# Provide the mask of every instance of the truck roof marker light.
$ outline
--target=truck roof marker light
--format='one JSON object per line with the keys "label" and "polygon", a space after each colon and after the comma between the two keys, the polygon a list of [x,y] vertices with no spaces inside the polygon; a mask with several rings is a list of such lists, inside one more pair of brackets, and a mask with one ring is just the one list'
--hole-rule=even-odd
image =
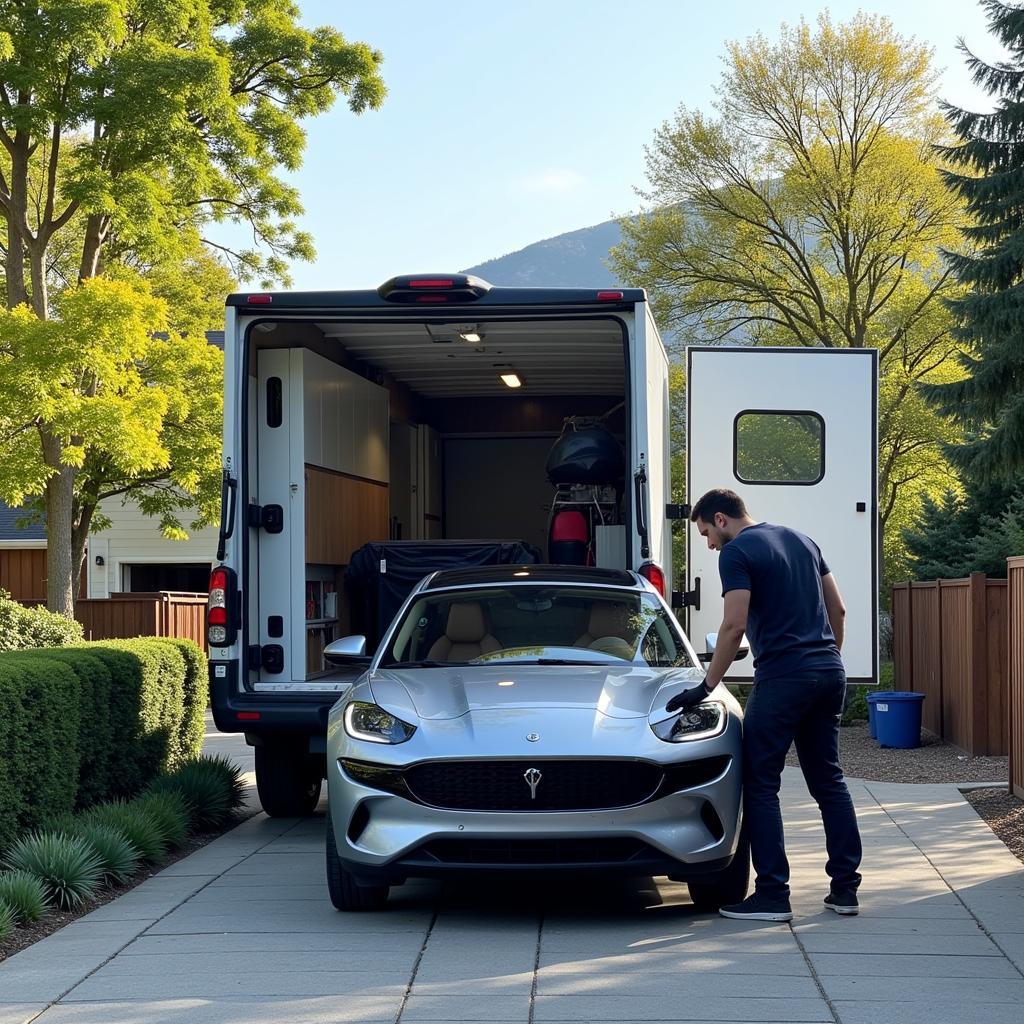
{"label": "truck roof marker light", "polygon": [[426,289],[431,289],[431,290],[452,288],[454,285],[454,281],[450,279],[428,278],[430,279],[414,279],[408,282],[409,288]]}
{"label": "truck roof marker light", "polygon": [[261,719],[261,713],[254,711],[240,711],[236,713],[236,719],[244,721],[253,721]]}
{"label": "truck roof marker light", "polygon": [[619,290],[603,290],[596,293],[597,301],[607,301],[611,302],[624,300],[624,292]]}
{"label": "truck roof marker light", "polygon": [[247,296],[247,304],[251,305],[256,304],[272,304],[273,300],[273,296],[269,294],[256,294]]}
{"label": "truck roof marker light", "polygon": [[509,372],[507,373],[500,374],[500,379],[508,388],[516,389],[522,386],[522,381],[516,372]]}

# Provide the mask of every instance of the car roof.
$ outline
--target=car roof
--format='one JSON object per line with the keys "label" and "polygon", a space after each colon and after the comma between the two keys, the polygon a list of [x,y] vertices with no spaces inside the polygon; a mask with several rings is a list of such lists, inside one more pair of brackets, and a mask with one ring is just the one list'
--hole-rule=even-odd
{"label": "car roof", "polygon": [[579,566],[523,564],[484,566],[437,571],[424,582],[421,590],[428,591],[454,587],[505,583],[512,584],[542,583],[547,584],[583,584],[640,589],[644,589],[637,576],[631,572],[624,570]]}

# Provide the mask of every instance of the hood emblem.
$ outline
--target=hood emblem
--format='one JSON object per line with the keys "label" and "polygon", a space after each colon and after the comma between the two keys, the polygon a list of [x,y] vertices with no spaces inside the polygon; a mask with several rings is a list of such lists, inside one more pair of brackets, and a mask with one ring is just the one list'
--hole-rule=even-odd
{"label": "hood emblem", "polygon": [[531,742],[537,742],[540,738],[540,733],[532,732],[526,735],[526,739]]}
{"label": "hood emblem", "polygon": [[525,772],[523,777],[530,789],[531,799],[535,801],[537,788],[542,778],[542,772],[535,768],[530,768]]}

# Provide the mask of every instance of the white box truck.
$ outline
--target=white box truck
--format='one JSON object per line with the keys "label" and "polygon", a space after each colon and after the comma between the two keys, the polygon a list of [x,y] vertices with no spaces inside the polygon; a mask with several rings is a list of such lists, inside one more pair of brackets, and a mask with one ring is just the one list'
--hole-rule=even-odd
{"label": "white box truck", "polygon": [[[212,710],[220,731],[243,732],[255,749],[258,792],[267,813],[288,816],[311,812],[322,786],[327,712],[352,679],[324,664],[323,647],[367,619],[369,597],[345,585],[352,564],[378,558],[380,579],[387,577],[391,552],[373,544],[410,545],[425,574],[465,545],[507,542],[501,550],[532,550],[547,561],[559,513],[586,524],[581,559],[599,566],[637,570],[670,597],[699,649],[722,615],[716,572],[693,525],[688,526],[688,586],[673,592],[671,561],[673,519],[686,521],[690,506],[670,504],[668,359],[643,290],[504,288],[464,274],[434,274],[395,277],[374,291],[240,293],[228,297],[225,334],[224,495],[218,560],[211,577],[208,634]],[[877,500],[875,494],[876,354],[722,348],[693,350],[688,357],[688,493],[695,497],[711,486],[732,486],[746,498],[753,514],[804,530],[819,541],[848,601],[849,641],[844,653],[860,681],[877,678]],[[557,440],[578,429],[613,438],[621,461],[618,480],[554,486],[549,458]]]}

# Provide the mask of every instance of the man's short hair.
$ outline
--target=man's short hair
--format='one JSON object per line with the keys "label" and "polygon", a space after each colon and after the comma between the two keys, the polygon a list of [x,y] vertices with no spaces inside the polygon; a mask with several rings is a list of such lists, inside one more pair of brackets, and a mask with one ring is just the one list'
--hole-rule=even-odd
{"label": "man's short hair", "polygon": [[733,491],[725,488],[716,488],[705,493],[694,506],[690,517],[693,522],[701,521],[711,524],[716,514],[720,513],[735,519],[746,517],[748,513],[743,499]]}

